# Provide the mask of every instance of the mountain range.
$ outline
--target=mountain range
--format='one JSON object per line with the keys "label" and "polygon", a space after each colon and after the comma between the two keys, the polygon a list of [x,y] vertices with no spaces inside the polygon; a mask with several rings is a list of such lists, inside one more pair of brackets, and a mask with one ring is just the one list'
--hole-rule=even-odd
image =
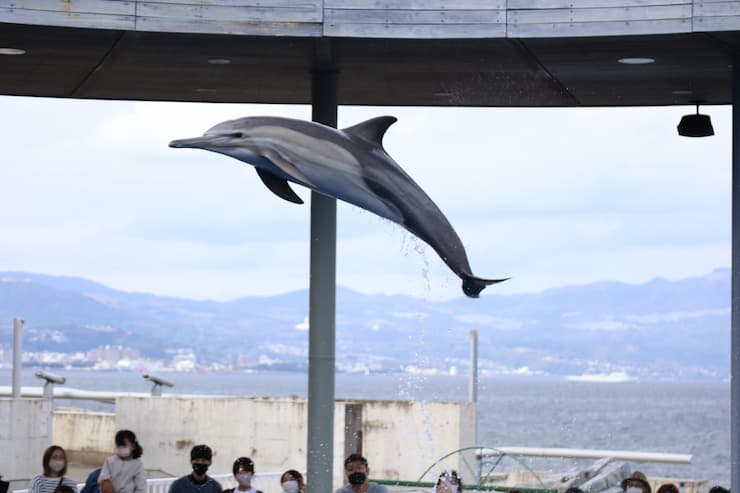
{"label": "mountain range", "polygon": [[[451,368],[467,369],[471,328],[479,329],[479,367],[483,373],[508,373],[579,374],[587,370],[600,372],[626,371],[637,376],[661,378],[727,378],[730,364],[730,270],[722,268],[700,277],[671,281],[657,278],[643,284],[604,282],[553,289],[531,294],[498,295],[485,292],[480,299],[461,298],[445,301],[432,301],[397,295],[363,294],[339,287],[337,291],[337,366],[340,371],[397,371],[401,369],[448,372]],[[12,317],[25,318],[24,351],[82,352],[105,345],[130,346],[149,358],[163,358],[176,349],[192,349],[201,362],[220,361],[254,366],[304,370],[307,363],[308,290],[265,297],[247,297],[227,302],[201,301],[120,291],[85,279],[20,272],[0,272],[0,346],[12,347]]]}

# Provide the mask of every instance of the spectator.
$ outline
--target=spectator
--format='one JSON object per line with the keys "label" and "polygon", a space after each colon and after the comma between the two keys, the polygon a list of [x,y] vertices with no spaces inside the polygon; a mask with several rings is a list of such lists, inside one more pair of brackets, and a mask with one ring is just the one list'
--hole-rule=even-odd
{"label": "spectator", "polygon": [[247,457],[240,457],[235,460],[232,469],[233,474],[238,486],[237,487],[224,490],[224,493],[262,493],[261,491],[251,487],[251,483],[255,472],[253,461]]}
{"label": "spectator", "polygon": [[98,477],[101,493],[146,493],[147,489],[146,482],[146,476],[143,464],[140,458],[144,450],[138,442],[135,434],[129,430],[119,430],[115,436],[115,455],[109,457],[105,460]]}
{"label": "spectator", "polygon": [[657,489],[657,493],[680,493],[678,488],[675,484],[671,483],[666,483],[662,485]]}
{"label": "spectator", "polygon": [[629,477],[624,479],[621,483],[622,490],[626,493],[652,493],[650,484],[649,484],[645,475],[639,471],[634,471]]}
{"label": "spectator", "polygon": [[730,493],[730,489],[728,489],[718,485],[716,485],[711,488],[710,487],[709,493]]}
{"label": "spectator", "polygon": [[284,493],[305,493],[305,483],[302,474],[296,470],[290,469],[283,473],[280,479],[282,489]]}
{"label": "spectator", "polygon": [[220,484],[212,478],[207,475],[207,470],[211,464],[212,454],[211,448],[204,444],[194,446],[191,450],[190,455],[193,472],[174,481],[170,486],[168,493],[222,493],[222,489]]}
{"label": "spectator", "polygon": [[458,474],[457,471],[448,469],[439,475],[435,488],[435,493],[463,493],[463,485],[461,479]]}
{"label": "spectator", "polygon": [[339,489],[334,493],[388,493],[388,489],[383,485],[368,481],[369,468],[367,460],[360,454],[354,453],[347,457],[344,463],[344,471],[348,481],[349,482]]}
{"label": "spectator", "polygon": [[43,474],[37,476],[33,478],[30,484],[30,493],[54,493],[59,488],[66,493],[77,493],[77,485],[75,481],[70,478],[65,477],[67,470],[67,462],[66,453],[62,447],[53,445],[45,450],[42,460]]}

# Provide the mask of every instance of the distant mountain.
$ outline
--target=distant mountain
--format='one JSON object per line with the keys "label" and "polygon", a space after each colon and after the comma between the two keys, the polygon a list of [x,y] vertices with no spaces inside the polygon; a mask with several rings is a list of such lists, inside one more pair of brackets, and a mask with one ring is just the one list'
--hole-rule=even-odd
{"label": "distant mountain", "polygon": [[[624,370],[637,375],[656,377],[678,376],[723,378],[729,375],[730,301],[730,269],[718,269],[707,275],[678,281],[655,279],[637,286],[613,281],[548,290],[537,294],[497,295],[488,293],[476,300],[465,298],[436,302],[403,296],[368,295],[337,288],[337,365],[344,370],[390,371],[409,366],[447,371],[452,366],[466,370],[470,328],[478,328],[480,340],[480,366],[484,371],[505,372],[526,367],[531,371],[558,374],[580,373],[590,368],[596,371]],[[26,318],[25,350],[84,351],[103,344],[119,344],[138,349],[147,356],[162,357],[168,349],[193,348],[203,361],[245,362],[250,366],[271,365],[292,368],[306,368],[308,292],[304,290],[268,297],[249,297],[227,302],[199,301],[119,291],[85,279],[16,272],[0,272],[0,328],[9,327],[13,316]],[[0,344],[10,346],[11,330],[1,330]]]}

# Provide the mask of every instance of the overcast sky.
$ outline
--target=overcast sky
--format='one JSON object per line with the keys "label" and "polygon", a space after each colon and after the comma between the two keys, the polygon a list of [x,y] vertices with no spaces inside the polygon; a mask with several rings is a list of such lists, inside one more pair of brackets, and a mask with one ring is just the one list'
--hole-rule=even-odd
{"label": "overcast sky", "polygon": [[[675,127],[682,115],[695,110],[687,107],[608,109],[470,109],[341,107],[340,128],[385,113],[399,118],[385,136],[385,148],[442,209],[464,242],[474,274],[484,277],[513,277],[510,281],[487,288],[483,293],[538,292],[550,288],[609,279],[635,283],[658,277],[674,279],[700,275],[730,264],[731,108],[701,107],[712,118],[716,136],[702,139],[678,138]],[[252,115],[276,115],[310,119],[309,106],[112,102],[0,97],[0,133],[3,143],[0,183],[0,269],[84,277],[119,289],[202,299],[224,300],[289,291],[308,287],[309,192],[293,185],[306,202],[302,207],[279,199],[264,187],[252,167],[227,157],[200,150],[168,148],[169,140],[196,136],[223,120]],[[339,202],[337,283],[367,293],[403,293],[435,300],[462,296],[459,280],[426,245],[396,225],[350,205]]]}

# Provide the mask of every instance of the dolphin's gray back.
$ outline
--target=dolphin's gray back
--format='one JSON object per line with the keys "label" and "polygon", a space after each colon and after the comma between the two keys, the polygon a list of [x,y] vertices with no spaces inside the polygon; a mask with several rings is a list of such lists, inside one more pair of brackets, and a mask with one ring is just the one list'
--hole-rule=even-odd
{"label": "dolphin's gray back", "polygon": [[386,152],[382,146],[382,135],[390,122],[380,122],[387,126],[379,130],[360,125],[342,131],[313,122],[279,117],[249,117],[222,123],[214,127],[258,129],[258,134],[264,136],[264,144],[297,168],[308,180],[301,180],[264,161],[250,163],[258,167],[270,166],[268,171],[288,181],[300,184],[318,192],[352,204],[399,224],[431,246],[454,272],[463,279],[472,276],[465,250],[459,237],[445,216],[432,200]]}

